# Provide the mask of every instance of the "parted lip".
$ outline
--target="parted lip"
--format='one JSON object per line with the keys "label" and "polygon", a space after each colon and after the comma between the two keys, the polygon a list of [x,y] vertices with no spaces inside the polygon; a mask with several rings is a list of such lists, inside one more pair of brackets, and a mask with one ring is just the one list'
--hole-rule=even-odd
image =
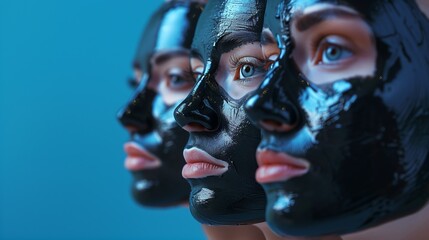
{"label": "parted lip", "polygon": [[218,176],[224,174],[228,169],[228,163],[219,159],[215,158],[206,152],[196,147],[192,147],[183,151],[184,158],[186,162],[182,170],[182,176],[185,178],[203,178],[209,176]]}
{"label": "parted lip", "polygon": [[257,182],[262,183],[266,183],[283,181],[306,174],[309,170],[310,164],[307,160],[300,158],[294,157],[285,153],[280,152],[276,152],[268,149],[258,149],[256,156],[257,162],[259,166],[256,173],[256,178]]}
{"label": "parted lip", "polygon": [[153,169],[157,168],[161,166],[161,162],[160,159],[150,153],[145,149],[134,142],[129,142],[124,144],[124,151],[126,152],[127,156],[125,160],[125,168],[129,170],[130,171],[136,171],[148,169]]}

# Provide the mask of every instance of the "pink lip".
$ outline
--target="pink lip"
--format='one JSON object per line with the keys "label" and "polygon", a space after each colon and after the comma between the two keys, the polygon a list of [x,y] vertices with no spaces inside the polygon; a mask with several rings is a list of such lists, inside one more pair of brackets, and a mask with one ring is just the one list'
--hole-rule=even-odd
{"label": "pink lip", "polygon": [[198,148],[194,147],[189,149],[185,149],[183,152],[184,158],[187,163],[184,166],[182,170],[182,176],[185,178],[203,178],[209,176],[218,176],[224,174],[228,169],[228,164],[224,161],[215,158],[206,152]]}
{"label": "pink lip", "polygon": [[151,154],[140,146],[135,143],[131,142],[129,142],[124,145],[124,151],[126,152],[127,156],[125,160],[125,168],[129,170],[130,171],[136,171],[148,169],[153,169],[157,168],[161,166],[161,161],[156,157]]}
{"label": "pink lip", "polygon": [[296,177],[301,176],[307,173],[310,167],[310,163],[304,159],[294,157],[284,153],[275,152],[270,150],[258,150],[256,156],[259,167],[256,173],[256,179],[258,183],[266,183],[284,181]]}

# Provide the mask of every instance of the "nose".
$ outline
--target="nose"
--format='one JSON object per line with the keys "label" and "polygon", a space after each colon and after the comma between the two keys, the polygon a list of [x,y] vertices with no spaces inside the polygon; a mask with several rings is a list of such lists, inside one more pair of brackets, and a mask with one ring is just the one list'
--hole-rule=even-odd
{"label": "nose", "polygon": [[153,102],[156,95],[156,91],[146,88],[145,84],[140,84],[133,96],[130,102],[117,112],[117,117],[120,122],[128,131],[133,132],[138,132],[143,134],[149,132],[154,128],[153,107]]}
{"label": "nose", "polygon": [[218,129],[219,125],[219,116],[217,113],[215,106],[218,106],[216,98],[211,90],[210,82],[207,83],[208,77],[204,77],[199,81],[198,81],[194,87],[191,92],[183,102],[179,104],[177,108],[175,109],[174,116],[179,125],[184,129],[189,132],[195,132],[214,131]]}
{"label": "nose", "polygon": [[286,91],[287,83],[284,79],[286,77],[280,69],[279,71],[275,71],[267,76],[260,88],[256,91],[255,95],[248,99],[244,107],[247,115],[255,125],[265,130],[273,132],[288,132],[293,130],[298,126],[299,120],[299,112],[288,96]]}

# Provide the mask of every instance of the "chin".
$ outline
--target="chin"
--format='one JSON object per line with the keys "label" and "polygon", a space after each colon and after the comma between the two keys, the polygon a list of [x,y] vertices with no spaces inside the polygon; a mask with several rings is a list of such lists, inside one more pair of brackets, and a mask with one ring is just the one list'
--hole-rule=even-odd
{"label": "chin", "polygon": [[[399,194],[393,195],[387,192],[380,194],[381,190],[370,189],[365,193],[353,197],[349,197],[334,186],[327,187],[326,184],[330,182],[328,179],[323,180],[307,176],[300,179],[292,179],[287,184],[283,183],[278,183],[262,184],[267,194],[267,205],[266,218],[269,225],[274,232],[282,236],[313,237],[328,235],[342,235],[374,227],[396,219],[416,212],[425,206],[429,194],[429,190],[415,189],[405,194]],[[314,186],[314,189],[309,189],[305,190],[304,186]],[[308,185],[312,181],[313,185]]]}
{"label": "chin", "polygon": [[184,179],[164,178],[157,178],[157,171],[149,170],[144,170],[146,171],[141,171],[137,174],[133,172],[134,178],[131,188],[131,192],[134,200],[140,205],[146,207],[154,207],[158,208],[178,206],[188,202],[189,195],[190,189],[188,183]]}
{"label": "chin", "polygon": [[[201,179],[197,179],[187,180],[191,183],[192,189],[190,200],[190,209],[193,216],[196,220],[203,224],[216,225],[241,225],[258,223],[265,221],[265,206],[266,202],[265,195],[262,190],[260,194],[253,192],[248,193],[244,192],[237,193],[234,188],[234,184],[232,184],[230,189],[219,187],[219,180],[222,180],[222,177],[208,177]],[[246,189],[246,186],[242,186],[242,189]]]}

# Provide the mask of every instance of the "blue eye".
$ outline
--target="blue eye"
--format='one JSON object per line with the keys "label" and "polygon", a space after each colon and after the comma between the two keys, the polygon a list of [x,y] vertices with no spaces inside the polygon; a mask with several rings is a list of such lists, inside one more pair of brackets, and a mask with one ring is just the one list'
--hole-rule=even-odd
{"label": "blue eye", "polygon": [[329,45],[323,50],[321,63],[330,64],[336,63],[335,62],[349,57],[353,55],[354,54],[350,51],[340,46],[336,45]]}
{"label": "blue eye", "polygon": [[252,77],[254,75],[255,71],[255,67],[253,65],[249,64],[243,64],[240,68],[240,79]]}
{"label": "blue eye", "polygon": [[188,88],[189,86],[193,86],[194,82],[193,79],[190,79],[186,77],[178,75],[170,75],[169,86],[172,89],[180,90],[181,89]]}

